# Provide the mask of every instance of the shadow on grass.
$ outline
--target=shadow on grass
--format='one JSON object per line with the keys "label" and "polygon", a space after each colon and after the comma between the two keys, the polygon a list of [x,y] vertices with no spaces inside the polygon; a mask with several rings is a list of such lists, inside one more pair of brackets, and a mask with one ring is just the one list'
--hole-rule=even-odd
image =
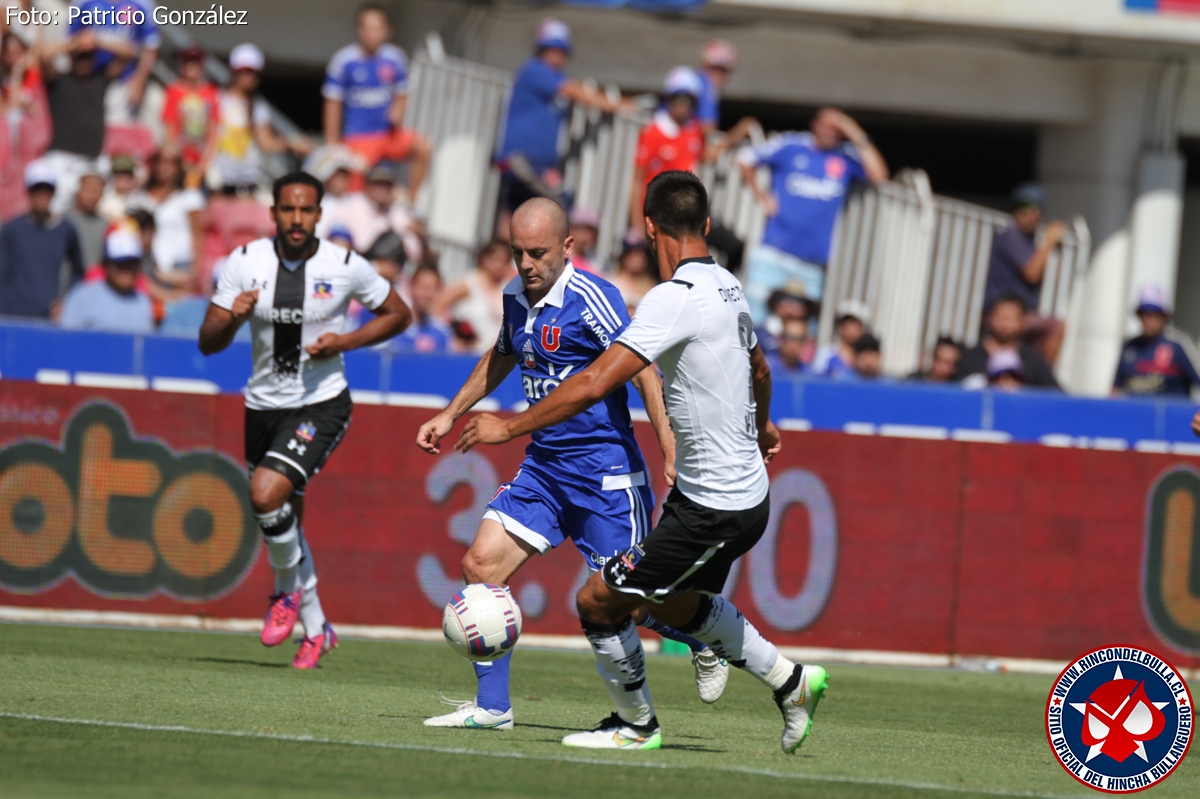
{"label": "shadow on grass", "polygon": [[246,659],[205,657],[188,658],[189,662],[213,663],[227,665],[245,665],[263,668],[284,669],[291,667],[286,663],[276,663],[264,662]]}

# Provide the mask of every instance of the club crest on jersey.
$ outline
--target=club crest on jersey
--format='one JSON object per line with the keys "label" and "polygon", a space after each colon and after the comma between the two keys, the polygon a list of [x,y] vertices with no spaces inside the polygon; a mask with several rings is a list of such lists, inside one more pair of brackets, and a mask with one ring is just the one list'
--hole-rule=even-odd
{"label": "club crest on jersey", "polygon": [[560,345],[561,327],[557,326],[543,325],[541,332],[541,343],[544,350],[548,352],[554,352],[558,350]]}
{"label": "club crest on jersey", "polygon": [[317,280],[314,283],[313,299],[333,299],[332,286],[331,281]]}
{"label": "club crest on jersey", "polygon": [[1147,789],[1168,777],[1185,757],[1192,739],[1193,713],[1190,690],[1176,669],[1156,654],[1137,647],[1105,647],[1085,654],[1067,666],[1055,682],[1047,702],[1045,718],[1048,742],[1061,765],[1076,779],[1090,788],[1107,793],[1131,793]]}
{"label": "club crest on jersey", "polygon": [[847,167],[845,160],[837,156],[832,156],[827,158],[824,165],[826,177],[836,180],[840,180],[845,174]]}
{"label": "club crest on jersey", "polygon": [[308,442],[312,442],[315,436],[316,430],[315,426],[311,423],[305,422],[300,425],[295,432],[295,436],[298,438]]}
{"label": "club crest on jersey", "polygon": [[535,369],[537,365],[535,354],[532,343],[527,340],[522,349],[523,362],[526,368],[531,369]]}

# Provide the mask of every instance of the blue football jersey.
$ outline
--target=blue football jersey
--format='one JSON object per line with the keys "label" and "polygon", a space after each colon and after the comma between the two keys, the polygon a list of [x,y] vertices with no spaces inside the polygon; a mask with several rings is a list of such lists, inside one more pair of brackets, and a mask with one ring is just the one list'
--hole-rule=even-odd
{"label": "blue football jersey", "polygon": [[[534,405],[570,376],[583,370],[611,346],[630,321],[622,296],[613,285],[594,275],[578,271],[569,262],[547,296],[530,308],[519,276],[504,289],[504,313],[502,326],[495,348],[498,354],[516,356],[527,401]],[[597,404],[570,419],[534,433],[527,454],[546,465],[554,466],[586,483],[604,482],[604,477],[644,472],[645,466],[634,435],[628,407],[628,388],[623,385]]]}

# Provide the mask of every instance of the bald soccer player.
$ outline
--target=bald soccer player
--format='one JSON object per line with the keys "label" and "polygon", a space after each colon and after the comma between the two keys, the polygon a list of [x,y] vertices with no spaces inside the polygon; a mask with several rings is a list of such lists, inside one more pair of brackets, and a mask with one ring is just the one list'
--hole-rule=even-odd
{"label": "bald soccer player", "polygon": [[[464,582],[504,585],[534,553],[544,554],[570,537],[593,573],[647,535],[655,502],[629,416],[627,387],[623,385],[586,412],[535,433],[515,478],[502,485],[487,507],[473,543],[461,562]],[[564,210],[553,200],[537,197],[521,205],[511,219],[511,246],[518,274],[504,290],[504,320],[495,347],[483,356],[449,406],[418,430],[417,445],[428,454],[439,454],[441,442],[459,418],[498,387],[518,364],[527,401],[534,406],[571,374],[582,370],[606,352],[630,321],[619,291],[607,281],[571,266],[573,242]],[[474,664],[479,687],[474,700],[442,700],[456,710],[424,721],[427,726],[509,730],[515,725],[509,694],[510,653],[493,662]],[[720,697],[728,677],[728,665],[703,644],[640,613],[640,624],[692,647],[700,699],[712,703]],[[668,465],[674,463],[674,437],[666,417],[660,378],[651,366],[630,377],[644,402]],[[674,470],[669,465],[666,478],[673,485]]]}

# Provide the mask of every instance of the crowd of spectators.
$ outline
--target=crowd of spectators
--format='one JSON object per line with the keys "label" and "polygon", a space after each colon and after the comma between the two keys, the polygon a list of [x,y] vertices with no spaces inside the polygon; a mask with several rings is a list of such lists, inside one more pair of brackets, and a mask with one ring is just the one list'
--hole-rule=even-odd
{"label": "crowd of spectators", "polygon": [[[415,324],[387,347],[396,352],[481,352],[493,343],[501,322],[501,289],[515,274],[505,237],[510,211],[532,196],[552,197],[569,209],[575,268],[603,274],[618,287],[631,313],[658,280],[641,225],[641,198],[648,181],[666,169],[694,170],[738,147],[734,162],[766,213],[765,235],[742,267],[743,241],[714,225],[709,243],[742,278],[760,340],[776,373],[884,382],[882,350],[866,305],[851,301],[837,305],[831,344],[817,348],[817,329],[835,221],[854,184],[877,185],[889,179],[890,167],[861,124],[838,108],[821,108],[804,131],[782,131],[759,144],[745,143],[758,123],[746,117],[722,130],[721,95],[739,60],[735,47],[717,38],[703,47],[697,67],[677,66],[664,77],[660,104],[640,134],[632,171],[629,225],[621,251],[607,264],[596,259],[600,213],[576,204],[564,189],[560,132],[573,103],[615,114],[637,113],[639,106],[566,74],[574,43],[567,24],[545,19],[535,33],[532,55],[515,74],[509,108],[499,127],[495,161],[501,175],[495,240],[480,249],[475,270],[447,285],[414,207],[434,151],[421,133],[403,126],[410,66],[383,7],[367,4],[356,12],[356,40],[332,54],[321,91],[322,136],[284,135],[258,89],[267,59],[255,44],[240,44],[228,54],[229,81],[221,87],[209,80],[211,55],[195,44],[174,52],[175,80],[161,88],[149,80],[160,54],[155,25],[74,25],[65,39],[45,42],[33,28],[5,28],[0,49],[0,314],[46,319],[65,327],[194,333],[227,252],[272,230],[264,188],[274,172],[302,165],[326,184],[318,235],[367,257],[413,307]],[[1052,370],[1063,341],[1063,324],[1037,314],[1041,282],[1066,226],[1044,218],[1045,195],[1036,185],[1023,184],[1013,192],[1011,224],[994,237],[984,300],[984,321],[975,347],[939,338],[911,380],[929,383],[1058,389]],[[1199,384],[1191,343],[1171,330],[1169,306],[1150,286],[1138,310],[1144,333],[1125,345],[1114,393],[1187,393]],[[107,0],[74,0],[90,8]]]}

